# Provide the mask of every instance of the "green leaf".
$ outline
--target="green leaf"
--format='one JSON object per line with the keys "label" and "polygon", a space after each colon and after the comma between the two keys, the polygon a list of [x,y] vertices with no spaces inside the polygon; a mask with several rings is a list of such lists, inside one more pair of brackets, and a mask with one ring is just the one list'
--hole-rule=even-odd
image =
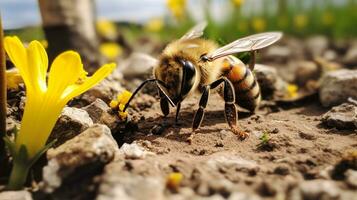
{"label": "green leaf", "polygon": [[31,167],[42,155],[43,154],[50,148],[54,145],[57,140],[58,139],[54,139],[54,140],[50,142],[45,146],[36,154],[35,155],[31,160],[29,164],[30,164]]}
{"label": "green leaf", "polygon": [[12,157],[16,156],[15,155],[16,150],[15,143],[12,141],[11,140],[8,136],[5,136],[3,139],[6,145],[9,150]]}

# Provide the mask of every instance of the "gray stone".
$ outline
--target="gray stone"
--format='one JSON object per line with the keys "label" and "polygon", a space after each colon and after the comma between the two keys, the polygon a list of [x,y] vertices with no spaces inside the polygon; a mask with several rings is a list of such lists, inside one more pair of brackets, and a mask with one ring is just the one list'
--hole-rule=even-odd
{"label": "gray stone", "polygon": [[98,98],[94,102],[89,105],[85,107],[82,108],[87,111],[89,115],[92,119],[94,123],[99,123],[107,125],[111,130],[115,130],[117,128],[121,121],[117,114],[113,112],[111,108],[102,100]]}
{"label": "gray stone", "polygon": [[206,164],[207,164],[207,166],[211,167],[216,170],[233,168],[237,170],[238,171],[244,171],[249,170],[247,171],[253,170],[258,171],[259,169],[259,167],[257,163],[256,162],[244,159],[238,156],[226,156],[222,155],[224,156],[219,156],[209,159]]}
{"label": "gray stone", "polygon": [[306,181],[301,183],[298,187],[299,187],[299,190],[302,197],[302,199],[309,200],[321,199],[326,200],[334,200],[339,199],[340,194],[340,190],[335,182],[328,180],[321,180],[317,179],[317,180]]}
{"label": "gray stone", "polygon": [[315,36],[308,38],[306,41],[306,49],[310,54],[313,57],[319,56],[323,55],[323,54],[329,47],[329,42],[327,38],[328,37],[322,36]]}
{"label": "gray stone", "polygon": [[314,62],[308,61],[300,61],[295,63],[295,81],[298,85],[303,86],[305,86],[308,81],[311,80],[318,80],[320,77],[322,73],[322,72],[321,68],[316,64]]}
{"label": "gray stone", "polygon": [[291,55],[292,55],[292,51],[290,47],[286,46],[284,46],[272,45],[272,46],[266,49],[264,55],[264,60],[266,60],[274,62],[278,62],[282,63],[285,62],[290,59]]}
{"label": "gray stone", "polygon": [[[118,146],[115,140],[114,140],[108,127],[104,125],[95,124],[95,125],[89,128],[85,131],[70,140],[69,140],[57,148],[53,149],[54,148],[49,149],[47,153],[48,164],[43,168],[43,188],[45,192],[53,192],[56,188],[60,187],[64,180],[68,178],[75,179],[76,176],[83,177],[102,167],[113,159],[116,151],[118,151]],[[86,166],[91,166],[90,168]]]}
{"label": "gray stone", "polygon": [[101,183],[98,194],[97,200],[110,200],[114,199],[127,200],[144,200],[151,199],[160,200],[165,199],[164,197],[165,181],[157,177],[144,177],[139,175],[127,174],[116,175],[110,174],[105,174]]}
{"label": "gray stone", "polygon": [[261,197],[258,196],[254,194],[250,194],[242,192],[236,192],[232,193],[229,197],[228,200],[261,200]]}
{"label": "gray stone", "polygon": [[349,97],[357,99],[357,70],[348,70],[344,69],[342,70],[338,70],[330,72],[324,75],[321,80],[320,88],[319,92],[320,96],[320,100],[323,106],[331,106],[340,104],[345,102]]}
{"label": "gray stone", "polygon": [[140,77],[144,77],[152,73],[152,70],[154,66],[158,64],[158,60],[148,55],[143,53],[135,52],[127,59],[121,64],[119,68],[121,69],[124,76],[128,78],[136,77],[136,78]]}
{"label": "gray stone", "polygon": [[74,137],[88,128],[93,125],[93,122],[86,111],[78,108],[70,107],[65,107],[62,112],[50,136],[49,141],[52,141],[53,139],[57,139],[55,146],[57,146]]}
{"label": "gray stone", "polygon": [[33,199],[31,193],[27,191],[23,190],[19,191],[6,191],[0,192],[0,200],[31,200]]}
{"label": "gray stone", "polygon": [[142,147],[135,143],[129,144],[125,143],[121,146],[120,150],[125,156],[125,158],[130,159],[141,159],[145,158],[145,157],[147,153]]}
{"label": "gray stone", "polygon": [[257,64],[255,66],[254,73],[261,89],[264,98],[265,97],[270,96],[274,94],[275,91],[279,91],[284,89],[285,85],[285,83],[279,76],[276,69],[274,67],[265,65]]}
{"label": "gray stone", "polygon": [[322,122],[326,124],[326,125],[330,127],[334,127],[340,129],[351,129],[353,130],[357,128],[357,106],[348,103],[344,103],[342,104],[334,107],[322,116]]}
{"label": "gray stone", "polygon": [[350,169],[345,172],[346,180],[347,184],[353,188],[357,188],[357,171],[355,170]]}
{"label": "gray stone", "polygon": [[356,67],[357,65],[357,42],[355,42],[348,50],[346,54],[345,55],[342,60],[345,65],[350,65],[348,66]]}

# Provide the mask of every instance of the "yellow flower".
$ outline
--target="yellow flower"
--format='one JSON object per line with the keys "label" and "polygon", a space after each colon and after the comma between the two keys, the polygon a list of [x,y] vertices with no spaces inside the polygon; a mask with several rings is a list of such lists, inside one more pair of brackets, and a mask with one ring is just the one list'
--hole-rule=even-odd
{"label": "yellow flower", "polygon": [[115,39],[117,35],[117,29],[116,25],[112,22],[108,20],[102,19],[103,20],[98,20],[96,24],[96,27],[99,35],[103,37],[106,37],[110,39]]}
{"label": "yellow flower", "polygon": [[27,151],[27,159],[30,160],[42,150],[45,146],[48,138],[63,108],[68,101],[89,89],[109,75],[115,67],[115,64],[107,64],[103,66],[92,76],[86,78],[79,83],[77,81],[82,78],[85,72],[79,54],[73,51],[67,51],[57,56],[51,66],[47,80],[46,76],[48,67],[48,56],[43,46],[37,41],[32,41],[26,49],[17,37],[5,37],[4,42],[5,49],[11,60],[19,71],[24,81],[26,88],[26,104],[21,124],[21,128],[15,140],[15,155],[18,153],[20,148],[25,147]]}
{"label": "yellow flower", "polygon": [[322,16],[322,23],[327,26],[328,26],[332,25],[334,21],[334,17],[332,13],[330,12],[325,12]]}
{"label": "yellow flower", "polygon": [[181,183],[183,178],[183,174],[181,173],[176,172],[169,174],[169,176],[168,176],[166,184],[168,188],[175,190],[178,188]]}
{"label": "yellow flower", "polygon": [[298,95],[298,86],[294,84],[288,84],[286,89],[287,95],[289,98],[296,98]]}
{"label": "yellow flower", "polygon": [[298,14],[300,15],[296,15],[294,18],[294,23],[295,27],[299,28],[300,29],[301,29],[307,26],[308,22],[308,18],[307,16],[303,14]]}
{"label": "yellow flower", "polygon": [[257,32],[261,32],[265,30],[266,28],[266,22],[263,18],[257,17],[258,18],[254,18],[252,22],[252,26],[255,31]]}
{"label": "yellow flower", "polygon": [[6,73],[6,80],[7,88],[10,89],[18,90],[20,82],[21,83],[23,83],[22,77],[21,76],[17,70],[16,69],[14,70],[7,70]]}
{"label": "yellow flower", "polygon": [[114,61],[122,52],[122,48],[116,43],[104,43],[100,45],[100,52],[106,57],[110,60]]}
{"label": "yellow flower", "polygon": [[174,17],[178,20],[182,19],[183,18],[185,14],[186,0],[167,0],[167,6]]}
{"label": "yellow flower", "polygon": [[117,95],[117,99],[116,100],[112,100],[109,105],[113,109],[118,109],[118,116],[123,120],[125,120],[127,117],[127,112],[124,112],[125,105],[127,104],[132,95],[132,93],[126,90],[121,93]]}
{"label": "yellow flower", "polygon": [[164,26],[164,22],[162,18],[154,18],[150,20],[146,23],[145,28],[147,30],[151,32],[158,32],[162,30]]}
{"label": "yellow flower", "polygon": [[241,6],[244,2],[244,0],[231,0],[232,4],[236,7],[241,7]]}

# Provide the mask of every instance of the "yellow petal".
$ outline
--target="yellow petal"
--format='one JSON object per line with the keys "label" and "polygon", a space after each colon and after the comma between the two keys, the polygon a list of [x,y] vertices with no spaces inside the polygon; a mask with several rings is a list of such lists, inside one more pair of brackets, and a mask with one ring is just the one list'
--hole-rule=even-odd
{"label": "yellow petal", "polygon": [[115,100],[112,100],[109,105],[110,105],[111,108],[114,109],[119,105],[119,102]]}
{"label": "yellow petal", "polygon": [[34,88],[38,89],[43,92],[46,91],[47,86],[46,85],[46,75],[48,67],[48,57],[46,52],[41,43],[37,41],[32,41],[29,45],[29,46],[27,50],[28,67],[29,79],[33,85]]}
{"label": "yellow petal", "polygon": [[83,69],[83,67],[79,54],[73,51],[67,51],[56,57],[56,58],[53,62],[49,73],[48,84],[48,93],[54,94],[51,96],[55,97],[59,96],[60,97],[67,87],[75,83],[79,78]]}
{"label": "yellow petal", "polygon": [[28,74],[27,53],[25,48],[21,42],[18,37],[14,36],[12,37],[8,36],[4,38],[4,46],[7,53],[10,59],[14,64],[23,78],[25,83],[29,88],[31,83],[30,83],[28,75]]}
{"label": "yellow petal", "polygon": [[68,101],[73,98],[83,93],[101,81],[109,75],[114,69],[116,65],[113,63],[104,65],[99,69],[95,72],[93,76],[87,78],[82,84],[78,85],[79,84],[74,84],[67,88],[62,95],[62,99],[66,99],[66,101]]}

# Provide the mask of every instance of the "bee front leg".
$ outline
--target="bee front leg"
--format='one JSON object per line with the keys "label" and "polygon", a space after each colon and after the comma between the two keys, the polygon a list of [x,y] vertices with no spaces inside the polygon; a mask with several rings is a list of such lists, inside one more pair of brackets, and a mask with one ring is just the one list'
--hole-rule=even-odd
{"label": "bee front leg", "polygon": [[195,114],[193,122],[192,127],[193,132],[188,139],[189,142],[191,142],[193,138],[194,133],[200,126],[202,122],[204,115],[204,109],[205,109],[207,105],[210,92],[210,85],[206,85],[208,86],[204,86],[203,92],[201,98],[199,102],[199,107]]}
{"label": "bee front leg", "polygon": [[170,112],[169,103],[165,96],[164,95],[161,91],[159,91],[160,99],[160,104],[161,110],[164,116],[166,117],[169,113]]}

